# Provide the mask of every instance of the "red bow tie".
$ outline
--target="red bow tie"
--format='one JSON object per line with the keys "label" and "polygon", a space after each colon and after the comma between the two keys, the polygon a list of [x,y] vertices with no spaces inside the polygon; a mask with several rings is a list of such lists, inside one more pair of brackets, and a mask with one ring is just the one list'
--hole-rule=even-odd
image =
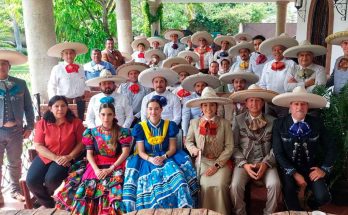
{"label": "red bow tie", "polygon": [[129,89],[133,94],[135,94],[139,93],[140,89],[139,85],[138,84],[134,84],[130,86]]}
{"label": "red bow tie", "polygon": [[79,65],[75,64],[68,64],[65,68],[67,73],[75,73],[73,72],[78,73],[79,67]]}
{"label": "red bow tie", "polygon": [[145,56],[143,52],[142,52],[138,54],[138,58],[145,58]]}
{"label": "red bow tie", "polygon": [[215,135],[217,134],[217,130],[218,126],[214,121],[202,120],[199,125],[199,133],[202,135]]}
{"label": "red bow tie", "polygon": [[285,63],[283,62],[275,62],[273,63],[272,64],[271,68],[273,71],[277,71],[282,70],[285,68]]}
{"label": "red bow tie", "polygon": [[181,99],[182,98],[186,97],[192,94],[188,91],[184,89],[180,89],[177,93],[177,97],[178,95]]}
{"label": "red bow tie", "polygon": [[266,62],[267,58],[264,54],[259,54],[257,58],[256,59],[256,63],[257,65],[262,64],[265,62]]}

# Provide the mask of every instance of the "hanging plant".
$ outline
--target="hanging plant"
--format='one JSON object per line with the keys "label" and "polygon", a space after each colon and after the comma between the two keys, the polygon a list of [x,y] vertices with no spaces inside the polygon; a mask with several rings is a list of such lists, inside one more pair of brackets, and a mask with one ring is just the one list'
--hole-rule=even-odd
{"label": "hanging plant", "polygon": [[144,32],[146,36],[151,36],[151,24],[152,24],[158,21],[160,22],[160,26],[162,26],[163,9],[163,5],[161,2],[154,15],[151,14],[150,9],[149,3],[145,0],[142,4],[142,12],[145,18],[144,20],[143,31]]}

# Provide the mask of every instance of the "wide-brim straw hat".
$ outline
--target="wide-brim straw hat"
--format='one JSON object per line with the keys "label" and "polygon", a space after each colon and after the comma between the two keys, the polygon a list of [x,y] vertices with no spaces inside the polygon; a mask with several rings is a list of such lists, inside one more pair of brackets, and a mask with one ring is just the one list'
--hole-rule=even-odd
{"label": "wide-brim straw hat", "polygon": [[186,36],[180,39],[180,42],[184,44],[187,44],[188,40],[191,40],[191,35],[187,36]]}
{"label": "wide-brim straw hat", "polygon": [[150,48],[150,44],[148,40],[145,38],[138,38],[140,39],[135,39],[131,44],[131,48],[132,46],[133,50],[137,50],[138,45],[142,43],[142,45],[143,43],[145,47],[145,51],[149,49]]}
{"label": "wide-brim straw hat", "polygon": [[160,37],[151,37],[146,39],[149,41],[151,47],[153,47],[153,42],[157,42],[159,43],[159,47],[163,47],[165,44],[166,42],[167,41]]}
{"label": "wide-brim straw hat", "polygon": [[61,56],[62,51],[69,49],[74,50],[76,54],[77,55],[84,54],[88,52],[88,49],[86,45],[78,42],[63,42],[55,45],[48,49],[47,54],[48,56],[52,57],[56,57],[60,58]]}
{"label": "wide-brim straw hat", "polygon": [[178,53],[178,57],[180,57],[184,58],[188,56],[192,58],[193,62],[195,63],[199,61],[199,56],[196,52],[185,50],[186,51],[182,51]]}
{"label": "wide-brim straw hat", "polygon": [[108,70],[104,69],[100,72],[100,76],[92,79],[90,79],[86,81],[86,85],[90,87],[99,87],[100,82],[107,81],[112,81],[116,84],[118,84],[126,82],[127,79],[118,75],[112,75],[112,73]]}
{"label": "wide-brim straw hat", "polygon": [[235,57],[233,56],[238,56],[239,54],[239,50],[241,49],[245,49],[243,48],[250,50],[250,54],[251,53],[254,51],[255,51],[253,44],[249,42],[243,41],[240,42],[236,45],[232,47],[228,50],[229,55]]}
{"label": "wide-brim straw hat", "polygon": [[231,103],[233,101],[228,98],[223,97],[219,97],[216,93],[214,89],[208,86],[203,89],[203,90],[200,98],[198,98],[192,99],[186,102],[186,106],[190,108],[193,107],[200,107],[202,103],[216,103],[224,105]]}
{"label": "wide-brim straw hat", "polygon": [[138,80],[143,87],[153,88],[153,84],[152,82],[154,78],[159,77],[165,78],[167,82],[167,86],[171,86],[175,85],[178,81],[179,80],[178,75],[176,72],[168,68],[151,67],[153,68],[149,68],[140,73]]}
{"label": "wide-brim straw hat", "polygon": [[121,54],[124,58],[125,62],[128,62],[132,61],[132,58],[130,54],[125,52],[121,52]]}
{"label": "wide-brim straw hat", "polygon": [[229,47],[231,47],[237,44],[236,43],[236,42],[233,36],[220,35],[218,36],[214,39],[214,43],[220,46],[221,46],[222,41],[227,41],[229,43]]}
{"label": "wide-brim straw hat", "polygon": [[173,34],[174,34],[178,35],[178,39],[182,38],[183,36],[184,38],[184,34],[181,30],[175,29],[170,29],[166,31],[165,30],[164,37],[165,39],[170,40],[171,40],[170,36]]}
{"label": "wide-brim straw hat", "polygon": [[220,86],[221,84],[220,80],[216,77],[208,74],[200,73],[196,73],[198,74],[191,75],[185,78],[181,84],[182,87],[186,90],[193,92],[195,91],[194,85],[198,82],[203,82],[207,83],[207,85],[215,89],[216,88]]}
{"label": "wide-brim straw hat", "polygon": [[277,96],[272,99],[273,104],[284,107],[289,107],[290,103],[293,102],[299,102],[299,101],[303,102],[307,102],[309,106],[309,108],[321,108],[326,107],[327,102],[325,98],[321,96],[311,93],[307,92],[305,88],[303,86],[299,86],[295,88],[294,88],[292,92],[283,93]]}
{"label": "wide-brim straw hat", "polygon": [[122,65],[117,68],[117,75],[122,77],[128,79],[128,73],[131,71],[135,70],[140,72],[140,73],[146,69],[150,67],[149,66],[143,63],[134,62],[130,62]]}
{"label": "wide-brim straw hat", "polygon": [[246,33],[242,33],[244,32],[240,33],[239,33],[233,36],[236,41],[239,42],[241,41],[240,38],[244,37],[248,40],[245,41],[250,42],[252,40],[252,36]]}
{"label": "wide-brim straw hat", "polygon": [[200,72],[199,71],[196,67],[189,64],[182,64],[174,66],[171,69],[179,74],[181,72],[186,72],[190,75],[196,74]]}
{"label": "wide-brim straw hat", "polygon": [[24,55],[16,51],[8,50],[0,50],[0,60],[4,60],[9,62],[10,65],[19,65],[24,64],[26,63],[28,59],[27,56]]}
{"label": "wide-brim straw hat", "polygon": [[249,86],[247,90],[243,90],[232,93],[229,98],[234,102],[242,103],[245,102],[246,99],[251,98],[261,98],[266,102],[271,102],[274,97],[278,95],[278,93],[273,91],[264,89],[255,84],[253,84]]}
{"label": "wide-brim straw hat", "polygon": [[298,41],[284,33],[283,33],[279,36],[270,38],[262,42],[259,49],[262,54],[268,55],[272,54],[272,47],[276,46],[277,45],[281,45],[285,47],[287,49],[298,45]]}
{"label": "wide-brim straw hat", "polygon": [[283,54],[285,58],[286,57],[291,58],[296,58],[298,57],[298,53],[303,52],[309,52],[313,53],[313,56],[316,56],[325,55],[327,50],[326,49],[324,46],[316,45],[312,45],[309,41],[305,40],[298,45],[299,46],[294,46],[285,50]]}
{"label": "wide-brim straw hat", "polygon": [[236,70],[224,74],[219,77],[220,81],[221,81],[227,84],[231,84],[233,80],[237,78],[239,79],[243,79],[245,80],[247,85],[250,85],[255,83],[259,80],[259,76],[258,76],[250,71],[248,70],[243,70],[239,68],[236,69]]}
{"label": "wide-brim straw hat", "polygon": [[336,45],[341,45],[342,42],[348,40],[348,29],[347,27],[344,31],[340,31],[332,34],[326,37],[325,41],[327,42],[325,43]]}
{"label": "wide-brim straw hat", "polygon": [[199,31],[195,32],[191,37],[191,40],[194,45],[199,46],[199,42],[198,42],[200,38],[204,38],[207,42],[207,46],[208,45],[212,44],[213,40],[212,36],[211,35],[211,34],[206,31]]}
{"label": "wide-brim straw hat", "polygon": [[169,58],[163,61],[162,66],[164,68],[171,68],[172,66],[172,64],[188,64],[187,60],[181,57],[172,57],[170,58]]}
{"label": "wide-brim straw hat", "polygon": [[164,52],[158,49],[151,49],[153,50],[149,50],[145,52],[145,59],[148,61],[150,61],[152,56],[155,55],[157,55],[159,57],[160,61],[162,61],[166,59],[166,55],[163,53]]}

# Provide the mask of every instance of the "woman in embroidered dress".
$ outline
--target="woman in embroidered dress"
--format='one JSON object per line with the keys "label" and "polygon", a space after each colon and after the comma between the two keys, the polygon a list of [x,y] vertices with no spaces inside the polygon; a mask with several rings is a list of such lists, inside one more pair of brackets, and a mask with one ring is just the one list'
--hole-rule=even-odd
{"label": "woman in embroidered dress", "polygon": [[121,214],[125,211],[122,202],[122,187],[125,161],[130,151],[129,147],[132,140],[129,130],[118,126],[115,117],[115,109],[113,105],[113,98],[107,97],[102,99],[100,109],[100,117],[102,121],[102,125],[92,129],[88,129],[84,132],[82,141],[86,147],[87,151],[87,158],[88,162],[86,166],[84,161],[72,166],[69,176],[65,181],[65,186],[57,195],[57,203],[55,207],[68,210],[73,214]]}
{"label": "woman in embroidered dress", "polygon": [[186,139],[185,144],[192,157],[196,157],[196,165],[197,173],[200,178],[201,191],[200,196],[200,205],[201,207],[213,210],[223,214],[231,214],[231,202],[229,194],[229,186],[231,182],[232,172],[232,164],[230,160],[233,150],[233,138],[231,130],[231,125],[229,121],[216,115],[218,104],[227,104],[233,102],[227,98],[218,97],[215,92],[211,87],[205,87],[200,98],[189,100],[186,104],[187,107],[201,107],[204,116],[191,120],[190,125]]}
{"label": "woman in embroidered dress", "polygon": [[126,212],[148,208],[191,208],[195,206],[194,197],[198,190],[198,185],[195,171],[188,155],[181,150],[176,151],[176,135],[178,132],[178,128],[174,122],[167,120],[161,120],[162,107],[166,104],[165,98],[156,98],[150,100],[147,105],[148,119],[136,125],[132,130],[132,134],[136,141],[137,145],[136,153],[128,159],[126,169],[123,193],[123,201],[126,207]]}

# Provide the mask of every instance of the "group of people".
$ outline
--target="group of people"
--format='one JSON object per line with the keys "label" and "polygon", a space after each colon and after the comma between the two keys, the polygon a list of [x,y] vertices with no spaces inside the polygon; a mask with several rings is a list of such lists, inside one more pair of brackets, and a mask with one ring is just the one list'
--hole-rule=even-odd
{"label": "group of people", "polygon": [[[106,50],[92,49],[91,54],[92,61],[82,66],[75,63],[75,57],[88,51],[87,47],[81,43],[67,42],[55,45],[48,50],[48,56],[63,58],[62,62],[53,67],[48,84],[49,109],[35,125],[34,144],[38,154],[29,169],[26,180],[29,188],[42,207],[67,209],[75,214],[119,214],[147,208],[187,208],[203,207],[225,214],[246,214],[246,204],[244,200],[245,187],[249,181],[261,182],[267,189],[267,202],[263,214],[270,214],[276,211],[279,199],[283,196],[287,210],[304,210],[303,200],[308,198],[307,205],[313,209],[329,202],[331,198],[327,185],[328,179],[335,161],[335,146],[320,119],[308,114],[309,109],[326,108],[326,99],[311,92],[316,85],[333,85],[335,94],[348,82],[348,31],[338,32],[327,37],[327,42],[342,47],[344,55],[337,59],[332,75],[327,82],[324,67],[313,63],[313,57],[326,54],[326,47],[311,44],[307,41],[299,42],[285,34],[267,39],[260,35],[253,37],[246,34],[239,34],[234,37],[219,35],[214,40],[208,32],[201,31],[185,38],[181,30],[169,30],[163,35],[170,43],[159,37],[137,37],[132,44],[134,52],[130,57],[116,50],[112,39],[106,39]],[[21,141],[29,135],[34,126],[34,119],[29,92],[24,81],[8,76],[11,65],[25,63],[26,57],[13,51],[0,51],[0,86],[2,103],[0,117],[1,148],[9,155],[13,197],[22,200],[18,184],[21,162],[18,158],[22,152]],[[85,98],[90,97],[91,89],[101,91],[90,98],[85,116]],[[70,103],[77,103],[78,115],[74,115],[69,108]],[[214,53],[214,49],[210,46],[213,42],[222,48]],[[324,159],[320,160],[318,156],[320,149],[325,151]],[[26,119],[26,125],[23,133],[23,114]],[[54,194],[63,181],[64,185]],[[297,58],[298,63],[288,58]],[[307,198],[309,189],[312,194]],[[83,119],[87,128],[83,126]]]}

